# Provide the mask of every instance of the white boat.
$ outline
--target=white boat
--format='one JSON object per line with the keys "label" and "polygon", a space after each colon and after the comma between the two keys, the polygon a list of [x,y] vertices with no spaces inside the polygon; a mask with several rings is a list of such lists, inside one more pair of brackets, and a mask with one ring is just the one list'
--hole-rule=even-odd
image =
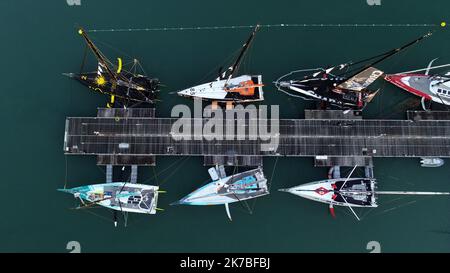
{"label": "white boat", "polygon": [[444,160],[440,158],[422,158],[420,162],[422,167],[439,167],[443,165],[444,165]]}
{"label": "white boat", "polygon": [[94,204],[118,211],[125,212],[152,214],[156,214],[156,209],[158,197],[158,186],[121,182],[113,182],[115,183],[98,184],[78,187],[70,189],[60,189],[60,191],[72,194],[81,201],[82,205],[81,207],[94,205]]}
{"label": "white boat", "polygon": [[[446,64],[432,67],[432,65],[435,59],[428,64],[427,68],[387,75],[385,76],[385,80],[406,91],[420,97],[422,104],[422,108],[427,111],[428,109],[425,102],[433,102],[444,105],[449,108],[450,104],[450,78],[448,73],[443,75],[430,74],[431,70],[449,67],[450,64]],[[426,72],[421,75],[422,70]]]}
{"label": "white boat", "polygon": [[376,197],[380,194],[391,195],[450,195],[450,192],[429,192],[407,191],[380,191],[376,190],[376,180],[372,178],[350,178],[357,166],[355,166],[347,178],[328,179],[309,183],[285,189],[279,189],[279,191],[287,192],[311,200],[328,204],[332,216],[335,217],[334,206],[345,206],[349,208],[358,221],[359,217],[353,209],[353,207],[377,207]]}
{"label": "white boat", "polygon": [[255,198],[269,194],[269,192],[266,179],[263,172],[260,168],[247,171],[231,175],[232,176],[226,176],[223,166],[217,166],[217,167],[209,169],[209,173],[212,179],[212,181],[176,202],[172,203],[172,205],[225,205],[226,211],[229,218],[231,221],[231,215],[229,209],[229,204]]}
{"label": "white boat", "polygon": [[316,201],[333,205],[344,206],[350,205],[356,207],[377,207],[375,192],[376,183],[375,179],[361,178],[351,178],[347,180],[343,178],[341,179],[330,179],[319,181],[309,183],[286,189],[280,189],[280,191],[285,191],[304,198]]}
{"label": "white boat", "polygon": [[208,83],[203,84],[180,91],[177,93],[181,96],[197,98],[204,100],[211,100],[221,102],[225,102],[246,103],[260,101],[264,100],[262,88],[262,76],[260,75],[253,76],[247,75],[243,75],[234,78],[226,79],[221,79]]}
{"label": "white boat", "polygon": [[246,52],[249,48],[259,28],[258,24],[249,38],[243,46],[239,55],[233,64],[224,72],[220,71],[218,78],[214,81],[202,84],[179,91],[177,94],[181,96],[224,103],[247,103],[260,101],[264,100],[262,77],[261,75],[246,75],[236,76],[240,65]]}

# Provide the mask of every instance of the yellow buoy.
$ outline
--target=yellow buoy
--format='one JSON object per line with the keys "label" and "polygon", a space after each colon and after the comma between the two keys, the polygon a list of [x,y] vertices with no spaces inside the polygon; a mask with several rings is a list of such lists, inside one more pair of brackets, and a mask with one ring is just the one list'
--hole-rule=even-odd
{"label": "yellow buoy", "polygon": [[83,34],[83,30],[81,29],[79,29],[78,32],[81,36]]}
{"label": "yellow buoy", "polygon": [[446,22],[444,21],[442,22],[441,23],[441,27],[445,27],[446,26]]}

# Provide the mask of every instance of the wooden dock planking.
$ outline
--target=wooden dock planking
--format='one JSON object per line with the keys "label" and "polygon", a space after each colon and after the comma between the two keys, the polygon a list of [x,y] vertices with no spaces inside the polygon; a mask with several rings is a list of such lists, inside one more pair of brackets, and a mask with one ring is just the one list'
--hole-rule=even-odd
{"label": "wooden dock planking", "polygon": [[[450,157],[450,120],[434,120],[432,115],[417,113],[407,115],[426,117],[415,121],[411,120],[365,120],[358,117],[341,119],[285,119],[279,120],[279,143],[277,149],[273,151],[263,151],[260,145],[267,142],[259,139],[231,140],[215,140],[195,139],[178,141],[172,138],[172,124],[178,119],[168,118],[155,118],[153,114],[137,109],[133,114],[123,115],[118,118],[117,114],[90,118],[67,118],[65,141],[65,154],[79,154],[102,155],[102,164],[108,164],[116,161],[118,155],[126,159],[127,164],[139,163],[138,157],[142,161],[145,156],[168,155],[180,155],[205,156],[205,164],[233,161],[225,158],[253,156],[254,161],[240,159],[240,162],[250,162],[247,164],[259,164],[257,158],[263,156],[283,156],[314,157],[318,155],[326,155],[332,157]],[[247,119],[245,126],[248,130],[254,120]],[[315,117],[325,117],[330,115],[314,113]],[[438,118],[448,117],[442,113],[433,117]],[[199,124],[204,125],[207,119],[200,119]],[[190,120],[193,129],[195,120]],[[109,158],[105,155],[117,155]],[[137,156],[134,163],[132,156]]]}

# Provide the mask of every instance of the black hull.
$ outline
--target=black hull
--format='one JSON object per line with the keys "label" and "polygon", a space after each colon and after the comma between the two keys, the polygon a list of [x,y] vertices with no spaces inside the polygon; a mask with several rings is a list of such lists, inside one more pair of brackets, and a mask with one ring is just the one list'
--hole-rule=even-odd
{"label": "black hull", "polygon": [[288,93],[302,98],[308,100],[313,100],[322,102],[329,105],[342,109],[362,110],[366,105],[366,99],[368,98],[368,94],[364,92],[356,92],[349,90],[341,90],[335,87],[346,79],[341,78],[336,78],[332,79],[328,78],[314,78],[307,80],[292,80],[288,82],[283,82],[279,83],[279,87],[285,87],[288,91]]}
{"label": "black hull", "polygon": [[344,94],[328,93],[321,93],[312,91],[308,91],[308,95],[301,93],[295,90],[289,89],[288,93],[295,97],[299,97],[303,99],[308,100],[319,102],[322,104],[333,106],[337,108],[342,109],[362,110],[366,106],[366,102],[362,102],[362,105],[358,105],[357,100],[356,102],[352,99],[348,99],[349,96]]}
{"label": "black hull", "polygon": [[[336,189],[338,189],[336,192],[336,196],[335,201],[340,203],[347,204],[346,203],[363,207],[373,207],[374,190],[375,190],[372,186],[372,180],[368,179],[348,180],[345,184],[345,179],[342,180],[335,183]],[[356,198],[353,196],[358,196],[361,198]],[[359,187],[357,190],[353,187]],[[359,195],[357,193],[360,191]]]}
{"label": "black hull", "polygon": [[71,76],[77,80],[82,84],[93,90],[107,95],[114,96],[116,100],[120,101],[124,104],[133,103],[153,103],[156,97],[160,83],[158,79],[152,79],[142,75],[124,74],[120,75],[123,76],[117,81],[107,75],[102,75],[104,80],[100,84],[98,81],[98,76],[96,72],[92,72],[90,73],[72,74]]}

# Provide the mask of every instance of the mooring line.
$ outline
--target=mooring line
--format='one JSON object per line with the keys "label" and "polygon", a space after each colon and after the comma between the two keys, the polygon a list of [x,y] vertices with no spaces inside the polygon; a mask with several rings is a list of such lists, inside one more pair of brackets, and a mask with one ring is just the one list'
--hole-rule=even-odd
{"label": "mooring line", "polygon": [[[431,24],[427,23],[423,24],[344,24],[300,24],[286,24],[282,23],[280,24],[263,24],[259,26],[262,28],[321,28],[346,27],[350,28],[383,27],[436,27],[440,24]],[[94,29],[84,30],[87,32],[131,32],[154,31],[182,31],[205,30],[213,30],[236,29],[240,29],[255,28],[257,25],[233,25],[231,26],[209,26],[187,27],[162,27],[140,28],[122,28],[100,29]],[[443,26],[442,22],[440,26]]]}

